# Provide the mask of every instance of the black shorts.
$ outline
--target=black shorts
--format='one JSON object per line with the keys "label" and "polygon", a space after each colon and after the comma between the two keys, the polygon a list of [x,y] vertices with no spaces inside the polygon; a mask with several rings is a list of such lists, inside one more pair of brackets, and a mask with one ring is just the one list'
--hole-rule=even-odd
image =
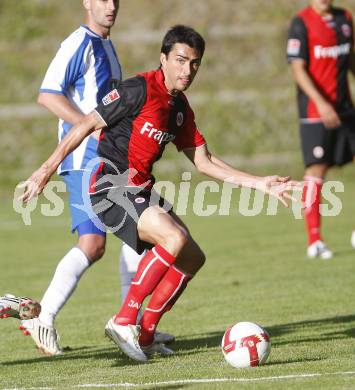
{"label": "black shorts", "polygon": [[143,190],[136,187],[117,187],[101,191],[90,195],[91,202],[93,210],[105,227],[133,249],[140,254],[146,249],[151,249],[153,245],[140,239],[138,235],[137,224],[139,219],[142,214],[148,207],[158,205],[168,212],[172,212],[172,205],[163,198],[154,190]]}
{"label": "black shorts", "polygon": [[314,123],[301,123],[300,128],[301,143],[304,163],[306,167],[316,164],[327,164],[331,166],[335,165],[340,166],[352,161],[355,154],[355,125],[352,123],[343,123],[339,128],[333,129],[326,129],[323,123],[318,122]]}

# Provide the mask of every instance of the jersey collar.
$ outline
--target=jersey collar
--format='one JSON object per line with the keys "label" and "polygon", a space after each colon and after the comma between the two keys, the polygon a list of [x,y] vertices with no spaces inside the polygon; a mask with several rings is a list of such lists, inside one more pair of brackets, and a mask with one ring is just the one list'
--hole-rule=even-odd
{"label": "jersey collar", "polygon": [[[328,17],[325,17],[320,14],[311,6],[308,8],[310,8],[314,15],[315,15],[320,19],[322,19],[325,23],[327,18]],[[331,8],[329,14],[330,20],[334,19],[334,15],[333,8]]]}
{"label": "jersey collar", "polygon": [[161,68],[160,68],[158,69],[157,69],[155,74],[155,78],[161,90],[165,92],[166,95],[171,97],[173,95],[170,95],[166,87],[164,82],[165,80],[164,74]]}
{"label": "jersey collar", "polygon": [[86,30],[88,33],[89,31],[89,34],[101,39],[103,40],[106,39],[96,33],[90,29],[87,25],[81,24],[80,26]]}

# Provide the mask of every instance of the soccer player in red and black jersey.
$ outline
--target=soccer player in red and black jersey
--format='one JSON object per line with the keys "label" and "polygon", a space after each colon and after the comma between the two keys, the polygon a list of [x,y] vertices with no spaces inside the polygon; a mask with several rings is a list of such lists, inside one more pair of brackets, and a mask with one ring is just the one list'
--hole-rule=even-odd
{"label": "soccer player in red and black jersey", "polygon": [[[138,361],[145,361],[149,355],[157,352],[164,356],[173,352],[154,340],[154,333],[161,316],[172,307],[192,278],[204,263],[205,255],[191,236],[188,229],[161,197],[152,190],[154,179],[152,175],[153,164],[161,157],[167,143],[171,142],[191,160],[199,171],[217,179],[238,185],[256,189],[275,196],[285,205],[290,197],[288,191],[298,184],[285,177],[273,176],[261,177],[248,174],[235,169],[210,153],[205,140],[195,124],[194,114],[183,92],[191,85],[198,71],[204,52],[205,44],[202,36],[190,27],[179,25],[169,29],[163,40],[160,57],[161,68],[134,77],[123,82],[103,98],[99,106],[70,131],[51,156],[29,179],[23,199],[27,201],[41,192],[62,159],[79,144],[81,140],[96,129],[103,128],[98,151],[101,161],[99,167],[91,178],[90,195],[94,210],[104,224],[135,250],[140,253],[145,249],[150,249],[142,259],[125,301],[120,310],[106,325],[106,334],[129,356]],[[147,295],[151,296],[139,325],[136,325],[137,313]]]}
{"label": "soccer player in red and black jersey", "polygon": [[[305,216],[308,234],[308,245],[307,254],[309,258],[319,257],[327,260],[333,256],[332,251],[324,244],[320,232],[320,204],[322,183],[329,168],[334,165],[340,166],[353,160],[355,153],[355,116],[348,81],[348,73],[349,69],[355,76],[354,36],[352,15],[346,10],[332,6],[333,0],[311,0],[309,6],[298,13],[292,21],[289,31],[287,50],[287,54],[297,86],[297,93],[301,141],[305,166],[305,184],[303,196],[306,205]],[[353,232],[352,243],[355,248],[355,232]]]}

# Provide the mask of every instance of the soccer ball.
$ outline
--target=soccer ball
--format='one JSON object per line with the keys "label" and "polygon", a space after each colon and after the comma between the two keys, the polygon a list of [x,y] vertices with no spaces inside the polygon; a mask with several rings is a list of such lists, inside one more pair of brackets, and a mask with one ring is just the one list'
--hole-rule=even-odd
{"label": "soccer ball", "polygon": [[247,322],[240,322],[227,329],[223,337],[221,347],[226,361],[234,367],[238,368],[253,367],[265,363],[269,355],[271,346],[269,335],[265,329],[255,323]]}

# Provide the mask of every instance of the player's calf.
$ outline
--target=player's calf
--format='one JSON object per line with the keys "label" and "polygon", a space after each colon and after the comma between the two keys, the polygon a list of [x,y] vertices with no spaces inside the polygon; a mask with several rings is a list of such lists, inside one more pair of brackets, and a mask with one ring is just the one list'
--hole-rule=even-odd
{"label": "player's calf", "polygon": [[117,315],[115,321],[116,323],[121,325],[136,324],[136,321],[139,310],[145,298],[152,293],[169,268],[175,261],[175,257],[173,256],[161,246],[157,245],[152,250],[147,252],[140,262],[138,269],[129,289],[128,293],[119,313]]}
{"label": "player's calf", "polygon": [[186,288],[188,282],[191,278],[191,276],[185,274],[177,269],[173,266],[171,266],[154,291],[140,322],[141,330],[139,341],[140,345],[144,347],[152,345],[155,340],[154,334],[160,320],[164,313],[171,309]]}

